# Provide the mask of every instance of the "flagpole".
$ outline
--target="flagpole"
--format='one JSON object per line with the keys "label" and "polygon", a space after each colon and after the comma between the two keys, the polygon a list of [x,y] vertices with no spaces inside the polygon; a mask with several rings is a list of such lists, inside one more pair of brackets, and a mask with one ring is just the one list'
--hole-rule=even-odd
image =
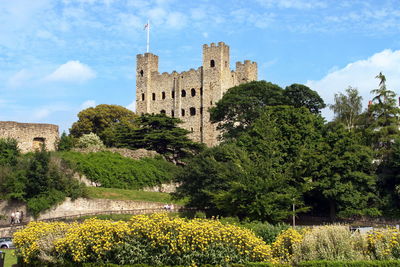
{"label": "flagpole", "polygon": [[150,24],[148,19],[147,26],[147,53],[149,53],[149,47],[150,33]]}

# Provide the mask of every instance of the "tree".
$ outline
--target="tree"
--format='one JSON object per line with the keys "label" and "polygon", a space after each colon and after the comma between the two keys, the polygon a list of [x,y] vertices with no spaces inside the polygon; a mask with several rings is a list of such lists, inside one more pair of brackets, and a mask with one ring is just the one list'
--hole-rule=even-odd
{"label": "tree", "polygon": [[67,151],[71,150],[74,146],[75,140],[71,135],[67,135],[65,132],[63,132],[58,143],[57,149],[59,150],[57,151]]}
{"label": "tree", "polygon": [[305,107],[310,110],[310,112],[315,114],[319,114],[321,109],[325,108],[326,106],[323,100],[316,91],[311,90],[310,88],[304,85],[300,84],[293,84],[285,88],[283,95],[287,97],[288,105],[291,105],[297,108],[301,107]]}
{"label": "tree", "polygon": [[19,155],[19,150],[17,141],[14,139],[9,138],[3,139],[5,138],[0,138],[0,166],[3,165],[9,165],[13,166],[17,163],[17,159]]}
{"label": "tree", "polygon": [[264,81],[255,81],[248,83],[242,84],[229,89],[224,95],[221,100],[216,103],[216,106],[210,109],[210,118],[213,123],[218,123],[218,129],[222,130],[224,140],[225,139],[236,138],[256,120],[260,115],[264,107],[267,106],[281,105],[286,103],[285,97],[283,95],[283,89],[277,85]]}
{"label": "tree", "polygon": [[[313,203],[315,208],[320,208],[320,212],[328,211],[332,220],[338,216],[340,217],[361,216],[366,215],[375,216],[380,215],[377,194],[375,169],[373,163],[373,152],[368,146],[362,145],[361,140],[357,134],[347,130],[342,124],[332,124],[327,125],[324,135],[324,139],[309,157],[309,172],[315,187],[310,194],[314,194]],[[328,209],[321,209],[321,206],[328,207]]]}
{"label": "tree", "polygon": [[154,115],[148,114],[144,114],[138,118],[137,122],[139,126],[138,128],[125,124],[120,124],[118,128],[118,133],[116,138],[117,142],[117,146],[133,149],[143,148],[156,151],[173,161],[178,161],[200,151],[203,147],[203,145],[192,141],[187,137],[189,131],[177,126],[181,123],[180,119],[168,117],[164,114],[158,114]]}
{"label": "tree", "polygon": [[136,125],[137,115],[133,112],[121,106],[115,105],[110,105],[102,104],[95,107],[91,107],[84,110],[78,113],[78,121],[73,124],[70,130],[70,133],[73,137],[78,138],[84,134],[94,133],[99,136],[106,146],[111,146],[115,145],[116,127],[121,123]]}
{"label": "tree", "polygon": [[88,133],[90,134],[85,134],[80,137],[77,141],[76,143],[76,147],[81,148],[89,148],[100,149],[104,148],[104,145],[102,141],[97,135],[93,133]]}
{"label": "tree", "polygon": [[369,108],[370,117],[372,122],[370,126],[373,130],[373,147],[377,150],[379,159],[382,159],[388,155],[390,155],[390,150],[394,140],[399,136],[399,120],[400,110],[396,104],[396,96],[395,92],[387,89],[386,86],[386,78],[381,72],[375,77],[380,80],[379,88],[371,91],[375,95]]}
{"label": "tree", "polygon": [[356,123],[358,117],[361,113],[362,107],[362,96],[359,95],[357,88],[348,87],[346,90],[346,95],[340,93],[335,95],[335,104],[329,105],[330,109],[334,111],[335,115],[335,120],[344,124],[348,130],[353,129]]}

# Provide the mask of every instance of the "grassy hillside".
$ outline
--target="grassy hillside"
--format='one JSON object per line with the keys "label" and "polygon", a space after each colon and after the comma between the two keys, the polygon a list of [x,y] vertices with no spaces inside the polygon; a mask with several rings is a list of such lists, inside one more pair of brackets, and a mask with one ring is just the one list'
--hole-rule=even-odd
{"label": "grassy hillside", "polygon": [[161,158],[144,158],[139,160],[135,160],[121,156],[120,154],[106,151],[91,153],[67,152],[59,152],[57,153],[62,159],[66,161],[69,167],[85,175],[89,180],[101,183],[103,187],[111,188],[132,189],[140,189],[144,187],[157,185],[163,183],[172,181],[179,168],[173,164]]}
{"label": "grassy hillside", "polygon": [[88,196],[91,198],[112,199],[115,200],[126,200],[145,201],[167,203],[173,203],[183,205],[185,201],[176,201],[172,200],[171,195],[167,193],[153,192],[147,192],[135,190],[120,189],[114,188],[90,187],[88,189]]}

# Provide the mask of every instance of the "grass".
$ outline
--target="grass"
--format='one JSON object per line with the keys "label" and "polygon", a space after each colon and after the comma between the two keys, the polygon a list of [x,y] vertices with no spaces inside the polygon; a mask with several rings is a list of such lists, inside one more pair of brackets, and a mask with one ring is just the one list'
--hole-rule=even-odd
{"label": "grass", "polygon": [[180,205],[184,205],[186,202],[181,200],[177,201],[172,199],[171,195],[167,193],[153,192],[148,192],[136,190],[120,189],[114,188],[92,187],[88,187],[88,196],[91,198],[109,199],[118,200],[125,200],[144,201],[164,203],[172,203]]}
{"label": "grass", "polygon": [[5,260],[4,267],[10,267],[15,264],[17,263],[17,259],[14,254],[14,250],[12,249],[1,249],[5,254]]}

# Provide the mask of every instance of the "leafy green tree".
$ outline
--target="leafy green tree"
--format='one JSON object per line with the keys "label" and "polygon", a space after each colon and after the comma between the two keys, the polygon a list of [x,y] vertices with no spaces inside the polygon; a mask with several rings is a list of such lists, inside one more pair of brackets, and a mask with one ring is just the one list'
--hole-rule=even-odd
{"label": "leafy green tree", "polygon": [[0,138],[0,166],[3,165],[14,165],[17,163],[17,159],[19,155],[19,150],[17,142],[15,139],[8,138],[4,139],[5,138]]}
{"label": "leafy green tree", "polygon": [[73,137],[78,138],[84,134],[94,133],[99,136],[106,146],[111,146],[115,145],[116,127],[121,123],[133,125],[137,125],[136,124],[137,115],[133,112],[121,106],[115,105],[110,105],[102,104],[95,107],[91,107],[84,110],[78,113],[78,121],[73,124],[70,130],[70,133]]}
{"label": "leafy green tree", "polygon": [[387,89],[386,86],[386,77],[381,73],[375,77],[380,80],[379,88],[371,91],[375,95],[369,108],[369,112],[371,120],[370,128],[372,129],[373,137],[373,145],[378,153],[378,157],[382,159],[390,154],[391,147],[395,138],[399,137],[399,120],[400,110],[396,104],[396,96],[395,92]]}
{"label": "leafy green tree", "polygon": [[261,114],[265,106],[272,106],[286,104],[287,101],[283,94],[284,90],[277,85],[264,81],[255,81],[248,83],[242,84],[229,89],[224,95],[221,100],[216,103],[216,106],[210,109],[210,118],[213,123],[218,123],[218,128],[223,131],[223,139],[235,138],[252,124]]}
{"label": "leafy green tree", "polygon": [[58,147],[57,145],[58,151],[67,151],[71,150],[74,146],[75,140],[71,135],[68,135],[64,132],[63,132],[58,143]]}
{"label": "leafy green tree", "polygon": [[315,186],[312,192],[314,196],[313,202],[317,204],[313,206],[324,206],[328,208],[320,210],[328,213],[333,220],[337,216],[341,217],[360,216],[366,215],[373,216],[380,215],[376,184],[375,168],[373,162],[373,152],[369,147],[362,144],[361,140],[357,134],[348,130],[341,124],[329,124],[324,134],[324,142],[320,143],[313,152],[308,159],[310,173]]}
{"label": "leafy green tree", "polygon": [[139,126],[138,128],[125,124],[120,124],[118,128],[118,133],[116,138],[117,142],[117,146],[132,149],[137,149],[142,148],[156,151],[173,161],[178,161],[198,152],[203,148],[203,145],[192,141],[187,137],[189,131],[179,127],[178,124],[182,122],[178,119],[169,117],[164,114],[144,114],[138,118],[137,122]]}
{"label": "leafy green tree", "polygon": [[335,104],[330,105],[330,109],[334,111],[335,116],[335,120],[344,124],[349,131],[354,128],[361,112],[362,108],[362,96],[359,95],[357,88],[348,87],[346,90],[346,94],[338,93],[340,94],[335,94]]}
{"label": "leafy green tree", "polygon": [[293,106],[297,108],[301,107],[305,107],[310,110],[311,113],[318,114],[320,113],[321,109],[325,108],[326,106],[323,100],[316,91],[312,90],[308,87],[304,85],[300,84],[293,84],[285,88],[283,95],[287,97],[287,104]]}

